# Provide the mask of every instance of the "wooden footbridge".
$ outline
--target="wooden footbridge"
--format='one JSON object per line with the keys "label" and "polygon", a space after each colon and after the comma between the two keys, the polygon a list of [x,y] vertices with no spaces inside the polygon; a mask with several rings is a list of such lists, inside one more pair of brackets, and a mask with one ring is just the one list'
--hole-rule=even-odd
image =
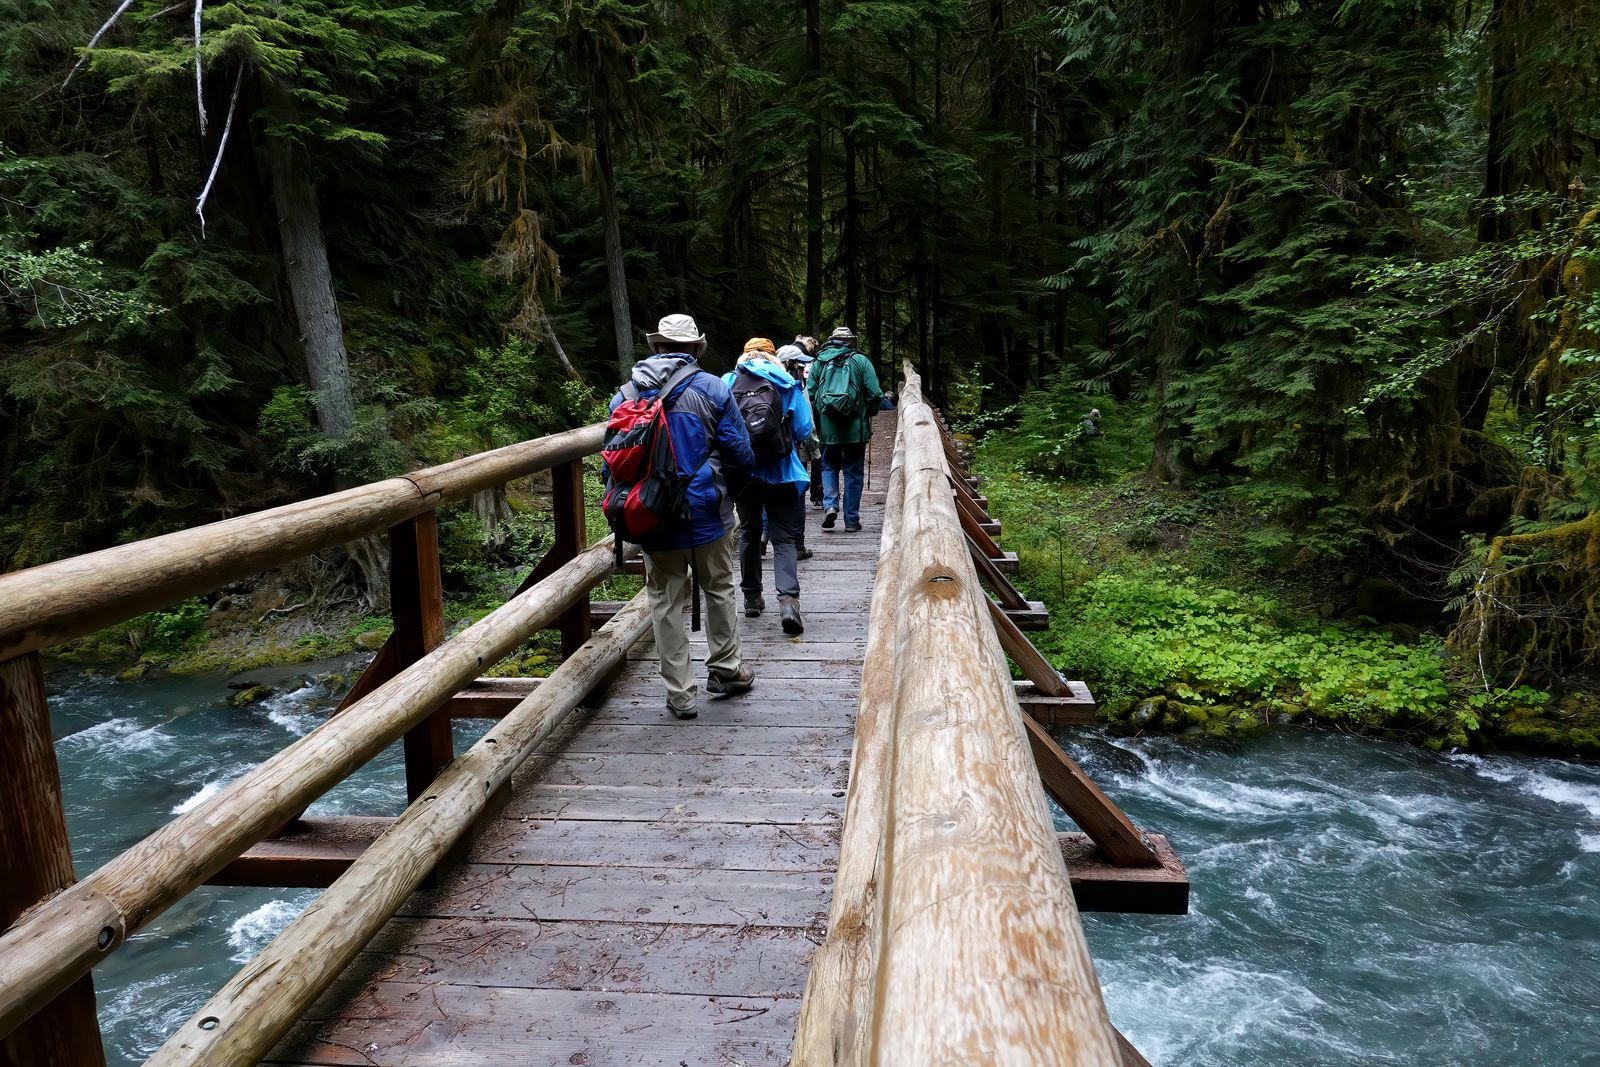
{"label": "wooden footbridge", "polygon": [[[101,1065],[91,969],[155,917],[204,883],[327,888],[153,1055],[149,1064],[940,1064],[1136,1065],[1144,1062],[1109,1023],[1079,923],[1078,910],[1184,912],[1188,880],[1164,840],[1138,830],[1053,742],[1041,724],[1092,722],[1093,699],[1052,670],[1024,636],[1046,620],[1005,578],[1016,567],[949,437],[908,369],[898,417],[881,417],[861,534],[808,532],[817,557],[802,566],[805,636],[786,639],[771,616],[742,623],[743,654],[759,676],[753,693],[704,703],[698,721],[672,721],[655,673],[644,594],[625,604],[590,604],[590,591],[614,570],[611,541],[586,546],[583,462],[599,449],[600,427],[578,429],[339,493],[0,577],[0,931],[0,1065]],[[331,719],[80,881],[74,879],[39,661],[40,649],[344,542],[388,532],[395,632]],[[553,474],[554,546],[513,598],[481,621],[445,639],[435,509],[544,469]],[[403,741],[409,805],[399,818],[302,818],[307,805],[395,741]],[[484,674],[541,628],[561,630],[563,662],[544,680],[491,679]],[[468,716],[499,720],[468,752],[452,752],[450,722]],[[1046,795],[1070,815],[1082,832],[1056,833]]]}

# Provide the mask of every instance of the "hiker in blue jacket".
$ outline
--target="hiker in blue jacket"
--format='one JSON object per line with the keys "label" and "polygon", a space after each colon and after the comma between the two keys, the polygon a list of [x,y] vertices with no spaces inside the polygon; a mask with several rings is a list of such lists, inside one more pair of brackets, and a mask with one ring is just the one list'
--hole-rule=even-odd
{"label": "hiker in blue jacket", "polygon": [[[809,475],[796,450],[813,432],[813,416],[802,385],[778,363],[772,340],[752,337],[733,370],[722,378],[735,397],[735,406],[743,411],[757,459],[753,474],[737,501],[740,535],[741,581],[747,618],[759,617],[765,609],[762,568],[763,524],[773,549],[774,584],[778,599],[781,627],[790,636],[802,634],[804,627],[798,604],[797,550],[805,520],[802,490],[809,485]],[[778,423],[769,434],[762,430],[776,414]]]}
{"label": "hiker in blue jacket", "polygon": [[[747,431],[729,389],[714,375],[699,369],[680,380],[666,401],[666,417],[680,473],[688,478],[688,521],[662,527],[644,538],[646,589],[650,599],[653,631],[671,714],[680,720],[696,717],[697,692],[683,612],[691,590],[690,569],[694,569],[706,597],[707,691],[725,696],[750,690],[755,674],[740,663],[732,563],[734,501],[750,477],[754,462]],[[634,365],[630,382],[647,399],[703,354],[707,340],[689,315],[668,315],[648,337],[652,355]],[[613,412],[625,399],[620,391],[610,401]]]}

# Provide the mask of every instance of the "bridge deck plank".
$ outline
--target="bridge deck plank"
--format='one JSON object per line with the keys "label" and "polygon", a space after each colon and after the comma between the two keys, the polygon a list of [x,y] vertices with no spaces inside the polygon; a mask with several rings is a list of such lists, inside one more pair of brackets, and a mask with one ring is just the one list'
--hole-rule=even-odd
{"label": "bridge deck plank", "polygon": [[[880,434],[860,534],[825,533],[818,512],[808,511],[808,541],[817,557],[800,565],[807,634],[794,641],[781,634],[769,574],[766,615],[740,620],[743,655],[759,676],[756,689],[743,697],[701,700],[699,719],[680,724],[667,717],[651,641],[640,642],[601,706],[555,738],[519,773],[509,803],[481,832],[461,863],[442,872],[438,887],[417,892],[274,1054],[274,1063],[376,1065],[786,1063],[810,956],[825,930],[837,851],[890,442]],[[703,664],[704,634],[695,634],[690,643]]]}

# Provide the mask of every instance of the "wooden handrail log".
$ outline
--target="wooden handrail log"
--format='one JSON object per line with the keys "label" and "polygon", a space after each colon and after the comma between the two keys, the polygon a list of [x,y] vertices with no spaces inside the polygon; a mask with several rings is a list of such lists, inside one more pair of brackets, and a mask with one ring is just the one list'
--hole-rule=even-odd
{"label": "wooden handrail log", "polygon": [[0,1036],[4,1036],[73,981],[90,970],[101,957],[444,704],[462,688],[585,595],[613,570],[612,539],[608,538],[572,560],[553,575],[438,647],[361,701],[328,720],[193,809],[171,821],[75,885],[29,911],[0,937]]}
{"label": "wooden handrail log", "polygon": [[886,497],[883,530],[872,599],[840,849],[827,933],[814,955],[803,996],[792,1057],[795,1067],[865,1064],[870,1042],[871,1004],[880,935],[877,915],[881,846],[884,838],[894,723],[894,657],[904,483],[902,437],[896,442]]}
{"label": "wooden handrail log", "polygon": [[651,624],[647,596],[641,593],[615,618],[577,650],[468,752],[454,761],[440,774],[424,797],[415,802],[325,892],[240,971],[147,1062],[147,1067],[256,1063],[293,1026],[488,807],[491,798],[592,689],[595,679],[619,664]]}
{"label": "wooden handrail log", "polygon": [[900,432],[906,436],[899,604],[895,653],[895,736],[880,895],[882,913],[870,1063],[946,1063],[1115,1067],[1121,1062],[1083,934],[998,637],[988,621],[989,604],[972,566],[948,479],[949,469],[931,408],[917,399],[901,407]]}
{"label": "wooden handrail log", "polygon": [[473,493],[598,451],[604,427],[593,425],[532,440],[359,487],[0,576],[0,662],[84,635],[330,547],[376,533]]}

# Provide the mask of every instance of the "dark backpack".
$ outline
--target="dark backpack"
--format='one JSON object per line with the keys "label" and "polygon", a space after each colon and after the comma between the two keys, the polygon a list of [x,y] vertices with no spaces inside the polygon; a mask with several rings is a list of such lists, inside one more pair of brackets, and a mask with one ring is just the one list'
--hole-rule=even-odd
{"label": "dark backpack", "polygon": [[758,462],[770,462],[784,459],[795,450],[793,432],[778,389],[771,381],[741,366],[736,370],[732,394],[736,405],[747,429],[753,453]]}
{"label": "dark backpack", "polygon": [[602,501],[603,514],[616,536],[619,549],[623,540],[637,544],[650,533],[689,521],[688,486],[690,479],[682,474],[667,421],[667,400],[681,383],[700,371],[693,362],[680,369],[650,399],[645,399],[631,380],[621,388],[623,400],[609,417],[602,445],[602,458],[608,470],[608,482]]}
{"label": "dark backpack", "polygon": [[856,376],[852,365],[854,353],[846,351],[838,356],[819,361],[812,373],[816,380],[813,394],[818,412],[834,417],[847,417],[853,415],[862,404],[856,390]]}

